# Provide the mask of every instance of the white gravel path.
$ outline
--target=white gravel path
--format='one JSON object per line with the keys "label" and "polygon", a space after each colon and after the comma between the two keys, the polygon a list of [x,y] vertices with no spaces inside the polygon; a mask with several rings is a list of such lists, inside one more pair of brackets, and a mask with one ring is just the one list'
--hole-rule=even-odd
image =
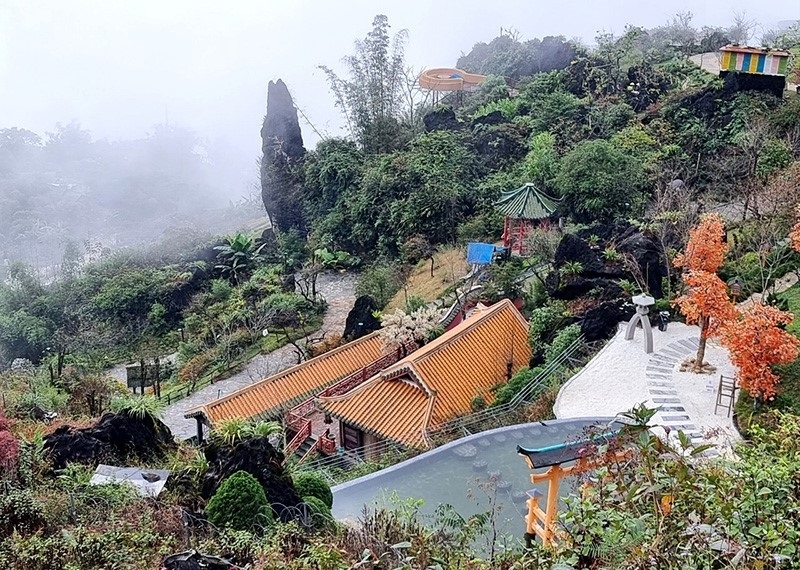
{"label": "white gravel path", "polygon": [[670,322],[666,332],[654,330],[654,353],[646,354],[643,346],[642,329],[638,329],[632,341],[624,340],[625,323],[620,323],[618,332],[594,358],[562,387],[554,406],[555,415],[558,419],[597,416],[614,416],[641,403],[660,410],[650,423],[669,427],[673,434],[682,429],[696,443],[714,443],[720,451],[726,450],[740,437],[725,409],[721,407],[715,415],[716,392],[720,375],[734,377],[735,370],[725,349],[710,340],[707,345],[705,361],[718,368],[714,374],[697,374],[679,371],[680,364],[695,353],[699,336],[699,327]]}

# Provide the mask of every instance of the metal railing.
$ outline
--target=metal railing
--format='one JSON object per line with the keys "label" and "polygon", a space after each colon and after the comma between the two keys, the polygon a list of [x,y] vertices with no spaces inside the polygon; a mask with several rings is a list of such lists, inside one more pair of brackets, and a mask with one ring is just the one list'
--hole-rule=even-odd
{"label": "metal railing", "polygon": [[292,429],[298,428],[297,432],[290,442],[288,442],[284,449],[284,456],[287,458],[294,454],[311,434],[312,429],[312,425],[310,421],[303,418],[294,424],[290,421],[287,422]]}
{"label": "metal railing", "polygon": [[554,359],[545,365],[541,372],[533,378],[516,394],[505,404],[494,406],[448,421],[431,431],[431,435],[465,430],[476,434],[474,427],[481,423],[495,419],[499,416],[507,414],[525,403],[529,403],[531,398],[555,375],[563,371],[564,365],[571,361],[586,345],[583,335],[571,343]]}
{"label": "metal railing", "polygon": [[406,448],[394,442],[385,440],[359,448],[346,450],[339,448],[335,454],[317,458],[306,463],[304,468],[322,472],[330,482],[338,483],[348,478],[335,477],[333,471],[347,472],[356,466],[364,464],[375,458],[384,458],[390,454],[396,457],[404,456],[406,459],[424,451],[411,448]]}

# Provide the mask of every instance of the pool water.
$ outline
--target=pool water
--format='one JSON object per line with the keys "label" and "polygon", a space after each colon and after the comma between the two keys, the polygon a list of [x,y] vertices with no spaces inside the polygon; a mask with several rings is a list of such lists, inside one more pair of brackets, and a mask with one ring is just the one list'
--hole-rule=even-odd
{"label": "pool water", "polygon": [[[522,540],[525,529],[524,517],[527,511],[525,491],[537,487],[544,495],[539,505],[544,506],[547,492],[546,485],[534,486],[530,481],[530,471],[524,458],[516,453],[517,444],[529,448],[537,448],[585,438],[588,431],[602,430],[612,418],[583,418],[567,420],[556,420],[505,427],[469,436],[430,451],[392,467],[333,488],[334,497],[333,514],[339,520],[357,520],[363,512],[364,507],[394,507],[398,500],[419,499],[425,501],[419,512],[431,516],[439,504],[449,504],[464,518],[489,511],[490,496],[496,498],[494,510],[500,533]],[[560,495],[567,495],[575,489],[575,482],[568,480],[561,484]]]}

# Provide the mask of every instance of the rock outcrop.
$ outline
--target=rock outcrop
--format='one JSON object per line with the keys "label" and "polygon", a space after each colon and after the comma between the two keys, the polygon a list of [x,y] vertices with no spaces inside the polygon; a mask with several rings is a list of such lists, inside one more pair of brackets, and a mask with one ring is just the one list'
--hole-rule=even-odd
{"label": "rock outcrop", "polygon": [[147,415],[139,417],[128,412],[104,414],[94,426],[87,428],[74,428],[70,426],[61,426],[44,438],[44,448],[54,469],[64,469],[68,462],[96,465],[101,462],[124,464],[133,458],[148,461],[165,457],[167,452],[175,447],[172,434],[164,423]]}
{"label": "rock outcrop", "polygon": [[463,123],[459,122],[454,111],[451,107],[442,107],[433,110],[424,115],[423,120],[426,132],[440,131],[457,131],[463,128]]}
{"label": "rock outcrop", "polygon": [[[615,224],[594,226],[576,233],[564,235],[554,255],[554,270],[546,277],[546,287],[552,297],[568,301],[581,325],[582,333],[589,342],[610,336],[616,332],[618,323],[630,319],[635,309],[620,285],[620,280],[646,283],[648,293],[657,298],[662,296],[662,280],[667,274],[656,243],[648,236],[626,222],[620,222]],[[580,271],[575,274],[564,272],[565,265],[580,263]],[[616,251],[616,255],[604,253],[607,249]]]}
{"label": "rock outcrop", "polygon": [[[631,271],[636,271],[640,280],[646,281],[648,293],[659,299],[663,295],[662,280],[667,274],[656,242],[625,221],[610,225],[599,225],[582,230],[576,234],[566,234],[562,239],[554,255],[554,267],[559,268],[568,262],[580,262],[582,269],[579,276],[583,279],[619,279],[624,278],[635,281]],[[605,248],[613,248],[621,256],[627,256],[629,263],[623,263],[622,259],[610,260],[605,258],[604,253]],[[561,298],[570,298],[570,295],[560,294],[557,289],[549,291],[555,296]],[[589,236],[595,236],[598,241],[596,245],[590,245]]]}
{"label": "rock outcrop", "polygon": [[357,298],[352,309],[347,315],[343,337],[347,341],[353,341],[381,328],[381,322],[373,315],[379,308],[374,298],[368,295],[364,295]]}
{"label": "rock outcrop", "polygon": [[306,151],[304,147],[296,109],[289,91],[283,81],[279,79],[276,83],[271,81],[268,86],[267,111],[261,130],[263,157],[261,171],[262,199],[272,224],[282,231],[297,230],[301,235],[305,235],[305,223],[300,198],[300,186],[292,171],[303,160]]}

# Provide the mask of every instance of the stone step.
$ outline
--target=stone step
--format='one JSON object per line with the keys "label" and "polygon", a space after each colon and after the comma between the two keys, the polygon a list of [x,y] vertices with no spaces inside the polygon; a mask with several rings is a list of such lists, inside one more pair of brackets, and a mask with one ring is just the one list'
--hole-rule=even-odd
{"label": "stone step", "polygon": [[669,374],[673,371],[672,370],[671,368],[663,368],[652,366],[647,366],[646,368],[646,372],[658,374]]}
{"label": "stone step", "polygon": [[669,415],[662,415],[662,420],[666,422],[680,422],[687,421],[690,419],[688,415],[674,414]]}
{"label": "stone step", "polygon": [[692,350],[697,350],[699,343],[693,343],[691,340],[687,339],[681,339],[679,342],[689,349]]}
{"label": "stone step", "polygon": [[660,388],[673,388],[674,384],[670,382],[658,381],[647,381],[647,386],[651,387]]}
{"label": "stone step", "polygon": [[646,379],[661,380],[672,380],[672,376],[663,374],[646,373]]}
{"label": "stone step", "polygon": [[670,348],[662,349],[661,353],[665,355],[676,359],[676,361],[683,359],[686,355],[686,353],[682,352]]}
{"label": "stone step", "polygon": [[656,395],[667,396],[677,396],[677,392],[675,390],[661,389],[649,389],[650,394]]}
{"label": "stone step", "polygon": [[681,406],[659,406],[658,410],[660,411],[658,412],[684,412],[685,408]]}
{"label": "stone step", "polygon": [[673,365],[677,363],[679,359],[671,357],[656,355],[650,358],[649,364],[654,364]]}
{"label": "stone step", "polygon": [[657,397],[652,399],[654,403],[659,404],[679,404],[681,403],[680,399],[676,397],[672,398],[668,397]]}

